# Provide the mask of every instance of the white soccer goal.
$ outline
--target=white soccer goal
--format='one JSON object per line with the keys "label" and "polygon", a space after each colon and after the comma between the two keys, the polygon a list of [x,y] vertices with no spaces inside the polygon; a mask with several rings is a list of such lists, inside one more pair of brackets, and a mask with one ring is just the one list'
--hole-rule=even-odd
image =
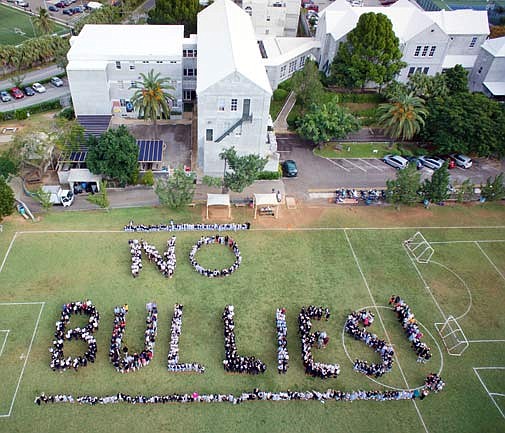
{"label": "white soccer goal", "polygon": [[420,232],[416,232],[412,237],[404,241],[404,244],[411,254],[415,259],[419,263],[429,263],[431,258],[434,253],[434,250],[429,243]]}
{"label": "white soccer goal", "polygon": [[451,315],[443,323],[434,323],[442,340],[449,354],[455,356],[461,356],[468,347],[469,343],[462,329],[456,319]]}

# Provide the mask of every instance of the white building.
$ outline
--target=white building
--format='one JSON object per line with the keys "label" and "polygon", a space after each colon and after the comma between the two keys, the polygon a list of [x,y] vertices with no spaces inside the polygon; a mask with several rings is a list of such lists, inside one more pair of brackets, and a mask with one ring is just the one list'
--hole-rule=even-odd
{"label": "white building", "polygon": [[505,96],[505,36],[499,38],[487,40],[482,46],[473,70],[469,78],[470,90],[476,92],[482,92],[488,96],[503,99]]}
{"label": "white building", "polygon": [[[192,71],[193,75],[186,77],[189,66],[183,65],[186,61],[183,57],[183,47],[197,47],[194,38],[184,39],[183,26],[92,25],[85,25],[79,36],[71,38],[71,47],[67,55],[68,59],[67,73],[76,115],[114,115],[126,117],[137,117],[128,102],[135,90],[135,81],[142,81],[140,73],[146,74],[151,70],[171,79],[171,85],[176,89],[171,93],[177,98],[172,108],[174,112],[182,112],[183,104],[183,81],[196,81],[196,69]],[[195,82],[192,89],[196,88]]]}
{"label": "white building", "polygon": [[265,35],[276,36],[283,36],[296,37],[300,11],[300,0],[235,0],[235,2],[246,11],[251,18],[255,32],[258,37],[264,37]]}
{"label": "white building", "polygon": [[278,157],[274,135],[268,131],[270,101],[272,94],[272,89],[264,67],[250,18],[241,8],[229,0],[218,0],[198,14],[198,52],[197,63],[198,75],[197,86],[198,110],[198,163],[206,175],[223,175],[224,163],[219,157],[219,152],[233,145],[239,154],[255,154],[270,158],[266,170],[278,170]]}
{"label": "white building", "polygon": [[406,82],[411,74],[418,71],[432,76],[459,63],[467,70],[472,70],[480,48],[489,34],[487,11],[463,10],[427,12],[407,0],[401,0],[388,7],[353,7],[345,0],[336,0],[320,14],[316,38],[322,44],[319,59],[320,68],[328,74],[340,43],[345,41],[348,33],[354,29],[361,15],[369,12],[385,14],[391,21],[394,31],[399,40],[404,62],[408,65],[399,73],[398,81]]}

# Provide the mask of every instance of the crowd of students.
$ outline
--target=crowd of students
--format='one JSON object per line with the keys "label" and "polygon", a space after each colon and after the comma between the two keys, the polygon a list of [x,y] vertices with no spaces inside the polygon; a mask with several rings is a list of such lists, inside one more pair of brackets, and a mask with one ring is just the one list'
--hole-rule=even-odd
{"label": "crowd of students", "polygon": [[266,369],[266,365],[258,359],[254,357],[249,357],[239,356],[236,345],[234,327],[235,329],[234,318],[234,305],[227,305],[224,310],[222,318],[224,323],[224,340],[225,358],[223,361],[224,370],[228,372],[238,373],[257,374],[264,373]]}
{"label": "crowd of students", "polygon": [[442,380],[438,374],[434,373],[430,373],[425,380],[425,388],[436,393],[442,391],[445,385],[445,384]]}
{"label": "crowd of students", "polygon": [[[60,320],[56,322],[56,330],[54,334],[53,346],[49,350],[51,354],[50,368],[54,371],[58,370],[63,371],[72,367],[77,371],[79,367],[86,367],[88,362],[94,362],[96,358],[97,348],[96,338],[92,334],[98,330],[99,322],[99,314],[97,310],[90,300],[80,301],[63,304]],[[84,355],[73,358],[69,356],[65,358],[63,351],[65,341],[74,340],[80,339],[85,341],[88,347]],[[89,316],[87,325],[82,328],[78,327],[66,330],[72,314],[84,314]]]}
{"label": "crowd of students", "polygon": [[[132,396],[121,393],[102,397],[87,395],[77,397],[62,394],[54,395],[47,395],[43,393],[35,398],[34,403],[41,405],[41,403],[62,403],[96,405],[125,403],[130,404],[148,404],[191,403],[224,403],[237,404],[254,401],[317,401],[324,402],[333,400],[346,402],[361,401],[394,401],[424,399],[431,391],[432,383],[444,384],[436,374],[428,376],[427,381],[432,376],[428,385],[420,390],[388,390],[384,391],[374,390],[367,390],[343,391],[331,389],[321,392],[313,390],[305,391],[291,391],[271,392],[260,390],[256,388],[252,391],[239,394],[200,394],[196,392],[183,394],[154,395],[150,396],[138,395]],[[443,387],[432,390],[438,393]]]}
{"label": "crowd of students", "polygon": [[424,363],[431,359],[432,355],[431,350],[421,339],[423,335],[413,314],[409,306],[397,295],[392,295],[389,302],[396,314],[405,331],[409,341],[411,342],[411,346],[418,356],[417,362]]}
{"label": "crowd of students", "polygon": [[[200,274],[210,278],[225,277],[230,275],[239,268],[242,261],[242,257],[236,243],[233,238],[227,235],[225,236],[216,235],[214,236],[201,237],[197,243],[192,248],[189,254],[189,261],[196,271]],[[203,245],[209,245],[214,243],[227,246],[231,249],[236,258],[234,262],[230,267],[219,270],[217,269],[212,270],[205,268],[198,263],[195,258],[196,254]]]}
{"label": "crowd of students", "polygon": [[287,347],[287,333],[286,312],[285,308],[276,309],[276,327],[277,331],[278,351],[277,358],[278,356],[278,365],[277,369],[279,374],[283,374],[287,373],[288,366],[289,362],[289,355]]}
{"label": "crowd of students", "polygon": [[131,273],[134,278],[138,276],[142,267],[142,246],[140,242],[136,239],[130,239],[128,242],[130,247],[131,259]]}
{"label": "crowd of students", "polygon": [[359,327],[360,321],[366,327],[370,326],[374,320],[374,315],[370,311],[362,310],[350,313],[347,317],[344,328],[347,333],[353,336],[356,340],[360,340],[380,354],[383,363],[372,363],[370,364],[366,361],[356,359],[353,366],[354,370],[362,373],[368,376],[374,376],[377,378],[388,372],[392,369],[394,353],[393,347],[375,335]]}
{"label": "crowd of students", "polygon": [[128,305],[118,306],[114,307],[114,317],[113,328],[109,353],[109,357],[111,362],[117,371],[121,373],[126,373],[137,370],[148,364],[153,357],[155,341],[157,333],[157,320],[158,312],[156,303],[148,303],[146,306],[147,311],[146,328],[144,335],[144,350],[139,353],[135,352],[131,355],[127,346],[123,344],[123,337],[126,325],[126,316],[128,312]]}
{"label": "crowd of students", "polygon": [[170,346],[168,356],[168,371],[173,372],[189,372],[204,373],[205,369],[203,365],[196,363],[189,363],[179,364],[179,339],[181,334],[182,328],[183,304],[174,304],[174,311],[171,326],[171,335]]}
{"label": "crowd of students", "polygon": [[306,374],[324,379],[336,377],[340,374],[340,366],[337,364],[327,364],[314,361],[312,353],[312,346],[318,341],[321,336],[321,333],[311,333],[312,324],[311,323],[311,319],[315,319],[319,320],[323,319],[328,320],[330,316],[329,309],[315,306],[309,306],[307,307],[302,307],[298,319],[299,330],[301,341],[301,348],[302,360]]}
{"label": "crowd of students", "polygon": [[132,219],[128,224],[124,226],[124,231],[131,232],[147,232],[166,231],[170,232],[177,231],[233,231],[246,230],[250,229],[250,222],[243,223],[207,224],[200,223],[196,224],[190,224],[186,223],[182,224],[177,224],[172,220],[167,224],[144,225],[140,224],[136,225]]}

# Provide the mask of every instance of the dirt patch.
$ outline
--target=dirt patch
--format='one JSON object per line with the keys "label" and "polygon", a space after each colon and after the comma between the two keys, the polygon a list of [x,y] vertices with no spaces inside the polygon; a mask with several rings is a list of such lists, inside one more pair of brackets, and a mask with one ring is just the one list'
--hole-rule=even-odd
{"label": "dirt patch", "polygon": [[339,105],[341,105],[348,108],[349,110],[353,112],[357,112],[374,108],[378,107],[377,106],[377,104],[371,103],[342,103]]}

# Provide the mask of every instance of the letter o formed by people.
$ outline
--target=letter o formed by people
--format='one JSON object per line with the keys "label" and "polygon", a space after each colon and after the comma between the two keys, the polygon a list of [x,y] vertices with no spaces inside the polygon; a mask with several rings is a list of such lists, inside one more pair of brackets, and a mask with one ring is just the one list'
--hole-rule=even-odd
{"label": "letter o formed by people", "polygon": [[[230,275],[239,268],[242,258],[236,242],[229,235],[223,236],[217,235],[215,236],[201,237],[197,243],[192,247],[189,256],[189,260],[191,264],[200,275],[210,278],[226,277]],[[195,258],[196,254],[203,245],[219,244],[228,247],[232,251],[235,256],[235,261],[230,267],[221,269],[222,270],[216,269],[213,270],[205,268],[198,263]]]}

